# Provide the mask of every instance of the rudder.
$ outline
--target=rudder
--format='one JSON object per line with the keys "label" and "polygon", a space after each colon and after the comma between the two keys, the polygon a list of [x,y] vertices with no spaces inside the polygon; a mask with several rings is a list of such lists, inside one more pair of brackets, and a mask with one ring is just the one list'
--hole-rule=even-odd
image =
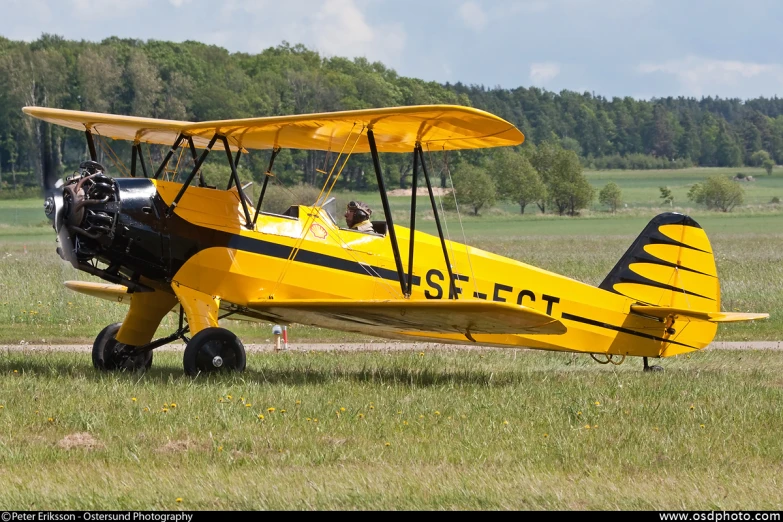
{"label": "rudder", "polygon": [[641,304],[699,310],[711,312],[720,310],[720,289],[713,252],[706,234],[698,223],[687,215],[669,212],[658,215],[652,219],[600,285],[599,288],[626,296]]}

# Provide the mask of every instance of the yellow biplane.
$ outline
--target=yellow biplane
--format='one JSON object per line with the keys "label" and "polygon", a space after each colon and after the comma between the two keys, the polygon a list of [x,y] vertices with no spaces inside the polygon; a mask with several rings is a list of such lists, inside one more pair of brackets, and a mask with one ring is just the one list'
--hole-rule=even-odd
{"label": "yellow biplane", "polygon": [[[525,137],[514,125],[489,113],[461,106],[416,106],[196,123],[33,107],[22,109],[32,117],[84,132],[91,156],[72,177],[47,187],[45,209],[58,235],[60,255],[78,269],[104,279],[108,284],[71,281],[66,286],[76,291],[130,305],[124,322],[108,326],[94,339],[93,363],[100,370],[149,368],[153,350],[177,339],[185,340],[184,369],[188,375],[218,371],[243,371],[247,361],[242,342],[218,323],[220,318],[231,317],[282,324],[296,323],[390,338],[503,347],[519,347],[589,353],[599,362],[619,364],[629,355],[644,357],[644,370],[658,369],[646,360],[704,349],[713,339],[718,323],[766,318],[768,314],[721,312],[719,283],[712,247],[702,228],[689,216],[667,212],[654,218],[598,287],[445,239],[423,150],[458,150],[519,145]],[[260,210],[277,153],[285,148],[340,152],[319,198],[312,206],[293,206],[281,215]],[[371,152],[385,217],[369,233],[343,228],[325,208],[326,197],[350,154]],[[379,152],[412,154],[414,188],[423,174],[439,236],[416,231],[417,191],[411,195],[410,227],[394,224],[381,172]],[[271,160],[256,204],[243,192],[236,170],[240,155],[251,149],[271,150]],[[132,142],[130,177],[110,177],[97,160],[93,135]],[[223,150],[232,175],[226,191],[205,185],[199,170],[209,152]],[[195,164],[184,182],[164,180],[163,174],[174,153],[189,149]],[[148,170],[140,149],[143,143],[172,146],[155,171]],[[166,338],[152,340],[163,316],[179,311],[178,330]]]}

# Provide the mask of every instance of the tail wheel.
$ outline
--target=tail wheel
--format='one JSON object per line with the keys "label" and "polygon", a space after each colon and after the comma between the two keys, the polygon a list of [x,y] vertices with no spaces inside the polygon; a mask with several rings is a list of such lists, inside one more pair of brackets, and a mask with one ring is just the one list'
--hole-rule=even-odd
{"label": "tail wheel", "polygon": [[138,353],[133,346],[124,344],[117,341],[115,337],[120,328],[122,323],[116,323],[107,326],[99,333],[94,342],[92,350],[92,360],[95,368],[102,371],[129,371],[146,370],[151,367],[153,355],[152,351]]}
{"label": "tail wheel", "polygon": [[183,361],[185,373],[190,376],[195,376],[201,373],[234,372],[241,372],[245,370],[246,364],[246,355],[244,346],[235,334],[224,328],[212,327],[198,332],[187,344],[184,352]]}

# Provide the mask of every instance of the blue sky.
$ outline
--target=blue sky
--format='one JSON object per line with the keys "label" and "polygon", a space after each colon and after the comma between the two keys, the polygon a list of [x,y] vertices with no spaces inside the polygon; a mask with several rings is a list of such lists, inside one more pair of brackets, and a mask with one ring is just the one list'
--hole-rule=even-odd
{"label": "blue sky", "polygon": [[557,92],[561,90],[590,91],[609,97],[719,96],[743,98],[783,96],[783,58],[777,24],[783,19],[783,1],[773,0],[470,0],[1,0],[0,35],[11,39],[33,41],[46,32],[70,39],[99,41],[109,36],[180,41],[196,40],[225,47],[229,50],[254,53],[283,42],[302,43],[328,56],[362,56],[383,62],[402,75],[443,82],[458,82],[508,88],[538,86]]}

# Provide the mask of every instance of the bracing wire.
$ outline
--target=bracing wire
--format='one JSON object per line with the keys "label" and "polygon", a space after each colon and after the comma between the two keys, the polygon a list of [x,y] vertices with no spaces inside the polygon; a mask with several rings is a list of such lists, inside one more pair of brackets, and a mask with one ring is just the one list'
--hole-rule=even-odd
{"label": "bracing wire", "polygon": [[[449,180],[449,182],[452,188],[452,195],[454,199],[455,206],[459,223],[463,238],[463,243],[473,283],[474,290],[474,294],[478,295],[478,288],[469,247],[467,244],[467,240],[456,196],[456,192],[447,159],[445,148],[443,152],[444,156],[444,168]],[[452,247],[453,249],[453,242]]]}
{"label": "bracing wire", "polygon": [[[289,268],[292,264],[302,245],[311,225],[315,218],[315,212],[310,212],[302,229],[302,233],[295,243],[291,251],[272,291],[271,295],[275,294],[276,290],[282,282]],[[356,126],[355,123],[350,132],[346,140],[332,167],[316,200],[316,203],[321,201],[337,166],[339,164]],[[325,197],[328,197],[337,180],[345,167],[350,157],[358,143],[366,127],[362,125],[362,129],[358,133],[350,150],[343,161]]]}
{"label": "bracing wire", "polygon": [[98,144],[102,151],[108,156],[110,160],[121,173],[125,177],[129,177],[129,170],[124,164],[119,157],[113,150],[109,144],[107,143],[102,135],[96,131],[93,133],[99,137]]}

